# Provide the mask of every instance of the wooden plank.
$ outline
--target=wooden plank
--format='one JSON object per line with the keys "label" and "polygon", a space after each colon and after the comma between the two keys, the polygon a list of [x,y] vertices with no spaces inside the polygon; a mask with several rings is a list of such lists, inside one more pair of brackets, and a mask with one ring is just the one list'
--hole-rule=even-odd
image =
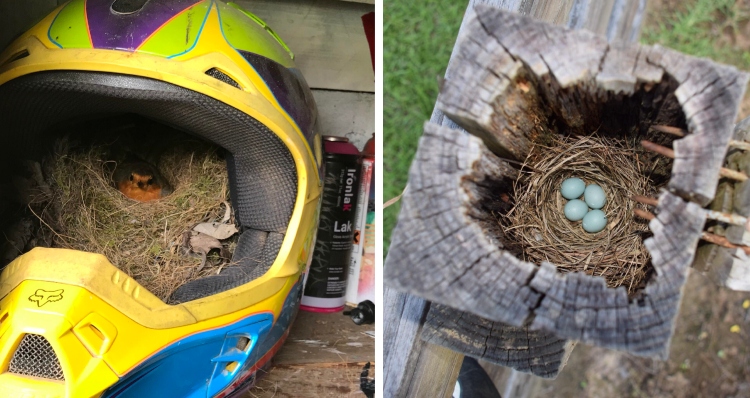
{"label": "wooden plank", "polygon": [[[255,388],[242,395],[243,398],[264,397],[330,397],[334,396],[357,397],[365,397],[360,390],[360,374],[364,365],[368,362],[374,363],[375,355],[375,339],[363,333],[375,330],[373,325],[357,326],[350,318],[339,313],[325,314],[300,311],[282,348],[273,359],[273,364],[269,371],[260,378]],[[370,371],[370,377],[374,377],[374,365]]]}
{"label": "wooden plank", "polygon": [[[308,398],[339,397],[365,398],[364,394],[360,389],[360,376],[364,363],[344,363],[346,364],[326,365],[315,364],[301,365],[286,365],[276,366],[259,379],[256,386],[241,396],[243,398],[293,398],[304,397]],[[369,377],[376,377],[372,366]]]}
{"label": "wooden plank", "polygon": [[[704,244],[698,249],[694,263],[695,269],[705,274],[713,281],[719,285],[738,291],[750,291],[750,259],[743,250],[725,248],[712,244]],[[708,207],[712,210],[737,214],[746,217],[750,215],[750,181],[736,182],[725,181],[719,185],[717,196]],[[714,232],[725,235],[730,242],[737,244],[750,245],[750,232],[743,226],[732,226],[724,227],[720,224],[714,226]],[[750,152],[736,149],[728,152],[724,166],[732,170],[742,171],[746,173],[750,173]],[[741,142],[750,140],[750,117],[738,122],[734,130],[733,139]]]}
{"label": "wooden plank", "polygon": [[610,18],[614,6],[615,0],[577,0],[571,10],[570,17],[567,26],[572,29],[585,29],[590,31],[599,35],[605,35],[610,22]]}
{"label": "wooden plank", "polygon": [[575,0],[539,0],[534,2],[528,15],[535,19],[548,22],[557,25],[564,25],[569,21],[571,9],[576,2]]}
{"label": "wooden plank", "polygon": [[415,367],[415,372],[413,377],[413,381],[408,388],[405,396],[412,397],[423,397],[450,398],[454,389],[456,380],[460,370],[463,359],[463,355],[449,349],[437,345],[427,344],[421,351]]}
{"label": "wooden plank", "polygon": [[333,135],[346,137],[361,150],[366,142],[371,138],[375,130],[375,93],[365,93],[323,90],[312,90],[318,107],[319,117],[319,131],[324,135]]}
{"label": "wooden plank", "polygon": [[323,363],[342,363],[374,361],[375,345],[375,339],[363,333],[375,330],[373,325],[356,326],[350,318],[339,313],[329,314],[323,314],[300,311],[291,329],[286,342],[274,359],[274,365],[293,365]]}
{"label": "wooden plank", "polygon": [[515,327],[487,320],[473,314],[453,309],[449,307],[433,303],[428,314],[422,334],[423,340],[456,350],[476,359],[482,359],[495,364],[514,368],[519,371],[533,374],[545,378],[554,378],[564,367],[575,344],[560,338],[549,332],[531,330],[527,327]]}
{"label": "wooden plank", "polygon": [[374,10],[374,5],[334,0],[238,0],[238,4],[263,19],[287,44],[294,53],[297,66],[302,72],[311,88],[366,92],[374,92],[374,76],[368,43],[364,33],[361,16]]}

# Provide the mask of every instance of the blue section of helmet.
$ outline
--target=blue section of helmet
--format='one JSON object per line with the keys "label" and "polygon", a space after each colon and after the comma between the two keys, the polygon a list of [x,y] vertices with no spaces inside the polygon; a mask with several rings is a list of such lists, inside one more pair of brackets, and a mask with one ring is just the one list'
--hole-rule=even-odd
{"label": "blue section of helmet", "polygon": [[[273,316],[269,313],[263,313],[246,318],[230,326],[193,335],[174,343],[161,351],[122,379],[105,393],[104,397],[144,397],[151,396],[170,397],[204,397],[212,395],[209,390],[221,390],[229,384],[241,366],[237,366],[234,372],[227,371],[228,360],[244,363],[257,352],[252,350],[257,346],[256,342],[265,337],[273,322]],[[236,345],[240,336],[249,338],[251,343],[245,352],[237,353],[238,349],[229,347],[232,341]],[[212,380],[213,376],[218,376],[217,380]]]}
{"label": "blue section of helmet", "polygon": [[[181,397],[211,397],[225,390],[232,390],[245,382],[253,379],[261,360],[268,361],[267,355],[286,334],[298,310],[301,282],[298,282],[290,289],[279,317],[274,323],[273,313],[261,313],[250,316],[229,325],[216,329],[202,332],[189,336],[166,347],[130,372],[103,394],[105,398]],[[234,381],[235,385],[228,389]]]}

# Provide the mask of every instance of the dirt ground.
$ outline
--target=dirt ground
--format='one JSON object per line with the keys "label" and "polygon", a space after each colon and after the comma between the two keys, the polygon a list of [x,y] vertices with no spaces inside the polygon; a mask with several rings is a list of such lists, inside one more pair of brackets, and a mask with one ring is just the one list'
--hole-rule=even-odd
{"label": "dirt ground", "polygon": [[750,397],[750,308],[743,308],[743,303],[750,298],[750,293],[730,291],[716,286],[705,277],[697,273],[692,273],[687,283],[671,346],[670,356],[666,362],[642,358],[606,349],[579,344],[574,350],[567,365],[555,381],[542,381],[534,396],[539,397],[712,397]]}

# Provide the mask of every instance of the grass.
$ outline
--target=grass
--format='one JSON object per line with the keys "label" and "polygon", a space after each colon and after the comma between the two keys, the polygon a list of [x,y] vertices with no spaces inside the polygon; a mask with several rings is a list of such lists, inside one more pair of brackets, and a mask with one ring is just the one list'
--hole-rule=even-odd
{"label": "grass", "polygon": [[746,26],[750,20],[750,10],[743,0],[691,0],[680,3],[676,6],[667,5],[648,16],[642,32],[642,42],[649,44],[657,43],[694,56],[707,57],[719,62],[733,65],[744,70],[750,69],[750,53],[747,48],[750,41],[743,43],[749,32]]}
{"label": "grass", "polygon": [[[468,1],[440,0],[426,3],[386,0],[384,4],[384,22],[383,26],[385,78],[384,83],[384,201],[401,194],[407,182],[408,171],[414,155],[424,122],[430,118],[438,92],[437,77],[444,74]],[[384,253],[388,250],[391,232],[396,222],[401,204],[397,203],[384,210]]]}
{"label": "grass", "polygon": [[[137,202],[126,197],[113,186],[112,176],[113,166],[111,147],[100,146],[60,152],[45,163],[50,171],[50,193],[42,198],[41,207],[34,213],[41,214],[49,247],[59,247],[104,254],[110,262],[140,283],[146,289],[163,300],[167,299],[176,288],[189,281],[217,272],[217,265],[210,261],[203,270],[198,270],[201,259],[187,254],[183,244],[184,234],[201,222],[219,220],[224,213],[222,204],[228,201],[228,180],[225,162],[213,147],[180,137],[181,141],[163,154],[158,165],[165,178],[173,184],[174,192],[164,198],[146,203]],[[225,245],[232,247],[231,240]]]}

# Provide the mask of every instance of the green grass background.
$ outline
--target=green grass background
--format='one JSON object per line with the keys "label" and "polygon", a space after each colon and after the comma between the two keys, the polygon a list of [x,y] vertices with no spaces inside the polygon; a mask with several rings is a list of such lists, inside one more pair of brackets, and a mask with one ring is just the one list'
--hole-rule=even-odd
{"label": "green grass background", "polygon": [[[454,1],[440,0],[428,2],[385,0],[384,5],[384,181],[384,201],[400,194],[406,185],[409,170],[424,123],[431,115],[438,92],[437,77],[444,74],[468,0]],[[657,13],[646,16],[641,41],[648,44],[659,43],[685,53],[711,58],[720,62],[732,64],[744,70],[750,70],[750,52],[726,40],[716,40],[721,37],[747,35],[746,27],[750,11],[743,0],[689,0],[685,1],[649,0],[650,9],[657,9]],[[388,250],[392,230],[395,225],[400,207],[398,202],[384,210],[384,254]]]}
{"label": "green grass background", "polygon": [[[383,40],[384,48],[384,112],[383,116],[384,142],[383,164],[384,172],[384,201],[401,194],[406,184],[409,170],[422,130],[423,123],[430,118],[438,92],[437,77],[444,75],[468,1],[440,0],[428,2],[384,0]],[[391,231],[395,225],[401,203],[397,203],[384,210],[384,249],[386,254],[389,246]]]}

